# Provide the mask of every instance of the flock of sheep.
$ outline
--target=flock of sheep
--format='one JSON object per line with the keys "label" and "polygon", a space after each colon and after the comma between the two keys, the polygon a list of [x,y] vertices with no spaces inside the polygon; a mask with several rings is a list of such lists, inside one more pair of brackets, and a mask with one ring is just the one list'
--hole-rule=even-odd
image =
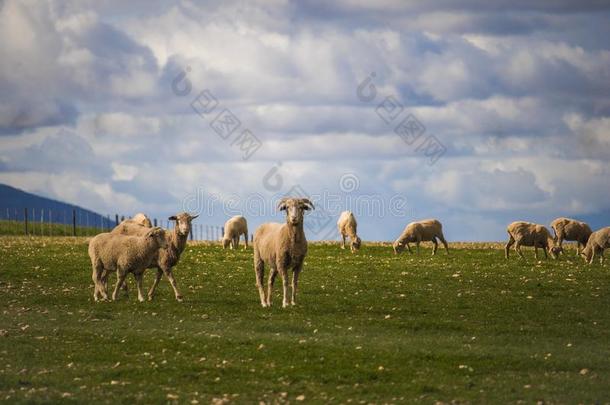
{"label": "flock of sheep", "polygon": [[[134,275],[138,291],[138,300],[144,301],[142,282],[145,269],[157,268],[157,276],[147,295],[150,301],[161,278],[165,274],[171,284],[177,301],[183,300],[172,272],[186,246],[191,229],[191,222],[198,216],[182,213],[168,218],[176,223],[172,231],[153,226],[146,215],[139,214],[120,223],[110,232],[100,234],[91,239],[88,250],[92,265],[92,277],[94,284],[94,300],[108,299],[107,287],[109,273],[116,272],[117,279],[111,298],[116,301],[118,292],[122,288],[127,292],[126,277],[130,272]],[[307,251],[307,242],[303,228],[304,211],[314,209],[313,203],[307,198],[283,198],[278,205],[278,210],[286,212],[286,223],[266,223],[259,226],[254,233],[253,243],[256,283],[262,307],[271,307],[272,288],[277,274],[281,275],[283,290],[283,307],[296,304],[297,284]],[[549,252],[554,259],[563,251],[563,241],[576,241],[577,251],[590,265],[598,254],[603,265],[603,250],[610,247],[610,226],[593,232],[586,223],[566,218],[558,218],[550,224],[556,236],[552,237],[546,226],[520,221],[511,223],[507,228],[509,240],[505,247],[505,258],[509,258],[509,250],[513,245],[518,254],[523,257],[520,246],[535,247],[535,257],[538,258],[538,248],[542,248],[547,258]],[[409,223],[392,245],[395,255],[407,248],[412,253],[409,243],[415,243],[418,254],[421,242],[433,242],[432,256],[436,253],[439,240],[449,254],[448,245],[442,231],[442,225],[436,218]],[[246,219],[242,216],[235,216],[226,222],[221,240],[223,248],[237,249],[242,235],[248,249],[248,229]],[[337,226],[342,238],[341,248],[345,249],[348,237],[352,253],[360,249],[361,241],[357,234],[357,223],[353,212],[345,211],[340,215]],[[264,267],[269,267],[269,272],[266,291],[264,287]],[[292,269],[292,280],[288,278]]]}

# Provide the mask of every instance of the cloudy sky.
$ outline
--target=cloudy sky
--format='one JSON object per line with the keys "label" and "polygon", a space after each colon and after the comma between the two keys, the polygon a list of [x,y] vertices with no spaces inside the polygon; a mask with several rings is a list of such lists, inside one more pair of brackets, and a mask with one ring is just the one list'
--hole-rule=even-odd
{"label": "cloudy sky", "polygon": [[339,210],[352,209],[359,215],[359,232],[365,240],[393,240],[409,220],[439,217],[449,240],[503,240],[507,222],[519,219],[545,223],[560,215],[590,220],[594,227],[610,225],[610,7],[606,1],[450,1],[424,2],[404,0],[272,1],[131,1],[27,1],[0,0],[0,182],[109,214],[143,212],[160,218],[185,209],[202,213],[199,223],[221,225],[230,213],[245,212],[252,227],[267,220],[283,220],[268,203],[282,194],[308,194],[320,208],[306,218],[309,239],[330,237]]}

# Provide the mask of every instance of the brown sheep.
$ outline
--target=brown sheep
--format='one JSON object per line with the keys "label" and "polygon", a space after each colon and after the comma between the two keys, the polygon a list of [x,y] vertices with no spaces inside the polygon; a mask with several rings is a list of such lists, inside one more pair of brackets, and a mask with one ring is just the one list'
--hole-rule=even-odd
{"label": "brown sheep", "polygon": [[402,252],[406,246],[409,252],[412,253],[409,243],[416,243],[417,254],[419,254],[420,243],[424,241],[429,241],[433,242],[433,248],[432,255],[435,255],[438,248],[437,238],[444,244],[447,254],[449,253],[448,246],[442,231],[442,225],[437,219],[427,219],[420,221],[409,223],[398,238],[393,244],[393,249],[395,254]]}
{"label": "brown sheep", "polygon": [[[278,205],[278,209],[286,212],[286,220],[285,224],[275,223],[266,223],[259,226],[255,232],[253,244],[254,250],[254,267],[256,275],[256,282],[262,307],[267,307],[271,306],[272,287],[277,274],[281,274],[283,286],[283,307],[296,304],[296,296],[298,280],[307,251],[307,242],[303,228],[303,221],[304,211],[315,208],[310,200],[305,198],[283,198]],[[265,263],[270,269],[267,291],[266,295],[263,285]],[[292,269],[292,295],[289,302],[288,298],[289,269]]]}
{"label": "brown sheep", "polygon": [[509,235],[509,240],[505,247],[505,258],[509,259],[509,250],[512,245],[515,244],[515,249],[521,258],[525,258],[520,248],[522,246],[533,246],[535,249],[535,256],[538,260],[538,248],[542,248],[545,254],[545,258],[549,258],[547,252],[550,250],[552,258],[556,258],[556,255],[553,249],[554,245],[554,240],[551,236],[547,228],[542,225],[521,221],[517,221],[512,223],[506,228]]}
{"label": "brown sheep", "polygon": [[[173,275],[172,269],[178,262],[182,253],[186,246],[188,236],[191,230],[191,221],[199,216],[198,215],[192,216],[185,212],[174,216],[170,216],[168,219],[176,222],[173,231],[166,231],[167,237],[167,247],[160,249],[157,258],[150,268],[157,268],[157,274],[154,282],[148,293],[148,299],[152,301],[157,286],[164,274],[166,275],[174,291],[176,300],[182,301],[182,296],[178,289],[176,281]],[[135,224],[126,224],[123,222],[112,230],[112,233],[131,235],[141,235],[147,228],[141,225]]]}
{"label": "brown sheep", "polygon": [[576,254],[579,255],[582,247],[583,249],[586,245],[592,231],[588,224],[573,219],[563,218],[558,218],[551,222],[551,228],[553,229],[555,236],[553,251],[556,255],[563,252],[563,248],[562,245],[564,240],[577,242],[577,250]]}

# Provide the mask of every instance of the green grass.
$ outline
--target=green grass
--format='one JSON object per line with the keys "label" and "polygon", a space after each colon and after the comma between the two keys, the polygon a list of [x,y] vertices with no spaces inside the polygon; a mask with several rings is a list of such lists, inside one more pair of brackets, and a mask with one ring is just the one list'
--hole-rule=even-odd
{"label": "green grass", "polygon": [[[281,309],[281,282],[276,283],[273,308],[260,308],[249,251],[224,251],[217,246],[189,246],[175,272],[186,301],[177,303],[166,280],[162,281],[155,302],[137,303],[134,282],[130,279],[131,296],[115,302],[92,303],[91,272],[84,238],[0,238],[0,357],[0,400],[8,402],[63,401],[129,403],[191,402],[278,403],[303,401],[307,403],[423,403],[444,402],[509,403],[513,402],[590,403],[610,401],[610,277],[607,267],[583,265],[570,251],[561,260],[536,262],[531,251],[526,252],[527,260],[504,260],[501,250],[487,246],[456,245],[449,257],[442,253],[432,258],[426,248],[419,257],[407,253],[395,257],[388,246],[366,246],[356,255],[332,245],[311,245],[302,276],[298,307]],[[149,287],[152,273],[144,279]]]}
{"label": "green grass", "polygon": [[[46,222],[28,221],[28,235],[41,236],[73,236],[73,228],[71,224],[49,223]],[[23,221],[0,220],[0,235],[11,235],[13,236],[25,234],[25,225]],[[76,226],[76,236],[92,236],[108,230],[103,230],[99,227]]]}

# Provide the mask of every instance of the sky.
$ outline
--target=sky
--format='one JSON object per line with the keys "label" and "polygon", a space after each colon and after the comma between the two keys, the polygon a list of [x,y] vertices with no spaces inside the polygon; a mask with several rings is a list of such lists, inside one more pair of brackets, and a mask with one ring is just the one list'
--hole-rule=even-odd
{"label": "sky", "polygon": [[32,1],[0,0],[0,182],[107,214],[144,212],[160,219],[184,210],[200,214],[197,223],[220,226],[232,215],[245,214],[253,231],[261,222],[284,220],[274,206],[281,196],[309,196],[317,207],[304,218],[308,239],[336,239],[336,220],[340,212],[350,208],[356,215],[362,240],[394,240],[408,222],[431,217],[441,220],[448,240],[506,240],[506,225],[516,219],[548,224],[554,217],[565,216],[588,220],[596,228],[610,224],[610,3],[606,1],[400,1],[392,0],[282,1]]}

